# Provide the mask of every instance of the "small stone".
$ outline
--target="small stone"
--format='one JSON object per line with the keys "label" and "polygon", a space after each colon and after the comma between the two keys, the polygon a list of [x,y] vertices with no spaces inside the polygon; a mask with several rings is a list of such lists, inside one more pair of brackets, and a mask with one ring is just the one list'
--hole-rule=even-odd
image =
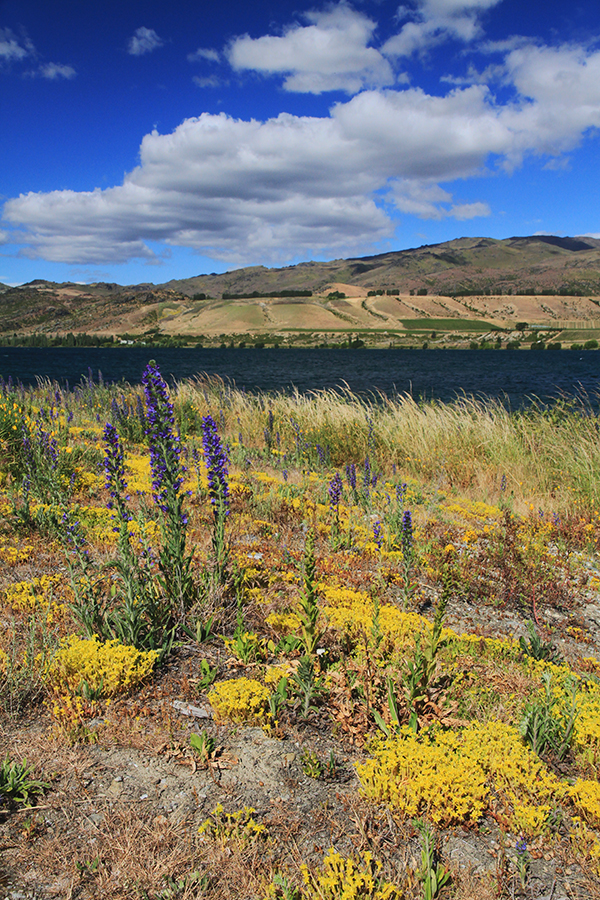
{"label": "small stone", "polygon": [[182,701],[173,701],[171,705],[183,715],[192,716],[199,718],[211,718],[210,712],[204,708],[198,707]]}

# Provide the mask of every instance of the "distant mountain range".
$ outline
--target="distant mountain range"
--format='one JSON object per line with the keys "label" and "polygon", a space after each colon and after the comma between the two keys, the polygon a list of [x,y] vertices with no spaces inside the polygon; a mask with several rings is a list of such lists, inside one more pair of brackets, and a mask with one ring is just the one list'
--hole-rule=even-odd
{"label": "distant mountain range", "polygon": [[122,285],[103,283],[86,285],[36,280],[17,288],[0,285],[0,336],[32,334],[177,335],[213,341],[217,336],[272,333],[357,331],[402,332],[420,320],[456,320],[457,329],[471,320],[510,329],[520,320],[556,329],[600,322],[600,239],[536,235],[498,240],[489,238],[463,238],[407,250],[329,262],[310,261],[282,268],[245,267],[222,274],[204,274],[163,284]]}
{"label": "distant mountain range", "polygon": [[504,293],[522,290],[541,291],[546,290],[600,293],[600,240],[586,237],[577,238],[536,235],[499,240],[488,238],[461,238],[443,243],[359,258],[326,262],[306,262],[284,268],[270,269],[260,266],[243,268],[221,275],[202,275],[189,279],[172,281],[162,286],[185,293],[206,292],[214,296],[223,291],[235,292],[292,288],[321,291],[331,282],[341,282],[370,289],[385,288],[399,288],[402,293],[427,288],[429,293],[451,293],[460,291]]}

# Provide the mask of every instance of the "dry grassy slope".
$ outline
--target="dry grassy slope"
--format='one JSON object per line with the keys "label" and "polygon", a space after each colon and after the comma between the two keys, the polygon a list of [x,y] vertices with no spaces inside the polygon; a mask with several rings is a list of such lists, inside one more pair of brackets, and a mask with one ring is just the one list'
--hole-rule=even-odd
{"label": "dry grassy slope", "polygon": [[[593,297],[600,294],[600,240],[589,238],[562,238],[535,236],[500,240],[485,238],[462,238],[441,244],[357,259],[305,263],[275,270],[256,265],[220,275],[205,275],[161,285],[76,284],[35,281],[18,289],[0,286],[0,332],[92,333],[105,334],[141,333],[153,327],[170,334],[209,335],[301,331],[325,332],[370,329],[377,331],[403,330],[407,320],[426,317],[458,320],[481,319],[507,326],[518,321],[574,328],[584,323],[600,325],[600,302]],[[221,301],[222,293],[270,292],[311,289],[315,296],[302,299],[260,299]],[[589,297],[545,296],[540,292],[547,289],[584,290]],[[366,297],[374,289],[401,290],[400,297]],[[453,298],[447,295],[462,289],[479,290],[481,295]],[[336,290],[346,294],[346,299],[327,300],[327,294]],[[515,296],[518,290],[539,290],[535,296]],[[202,292],[215,299],[202,301],[192,298]],[[427,297],[415,294],[421,288],[427,288]]]}

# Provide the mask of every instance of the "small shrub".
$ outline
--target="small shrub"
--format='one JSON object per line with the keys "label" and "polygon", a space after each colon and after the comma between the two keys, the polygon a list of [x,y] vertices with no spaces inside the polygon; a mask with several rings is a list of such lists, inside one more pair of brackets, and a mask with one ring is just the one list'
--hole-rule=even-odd
{"label": "small shrub", "polygon": [[20,763],[12,762],[7,755],[0,765],[0,808],[4,799],[11,804],[29,806],[31,798],[43,792],[49,785],[43,782],[35,780],[30,777],[32,771],[25,759]]}

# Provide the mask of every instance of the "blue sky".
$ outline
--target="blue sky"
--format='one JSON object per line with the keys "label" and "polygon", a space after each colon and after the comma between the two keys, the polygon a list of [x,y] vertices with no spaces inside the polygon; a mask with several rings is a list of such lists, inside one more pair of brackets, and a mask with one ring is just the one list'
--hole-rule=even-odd
{"label": "blue sky", "polygon": [[401,249],[467,235],[506,236],[537,233],[600,235],[600,5],[597,1],[427,0],[340,2],[220,2],[109,0],[94,5],[75,0],[0,0],[0,281],[15,284],[38,278],[79,281],[158,282],[252,264],[285,265],[312,258],[329,259]]}

